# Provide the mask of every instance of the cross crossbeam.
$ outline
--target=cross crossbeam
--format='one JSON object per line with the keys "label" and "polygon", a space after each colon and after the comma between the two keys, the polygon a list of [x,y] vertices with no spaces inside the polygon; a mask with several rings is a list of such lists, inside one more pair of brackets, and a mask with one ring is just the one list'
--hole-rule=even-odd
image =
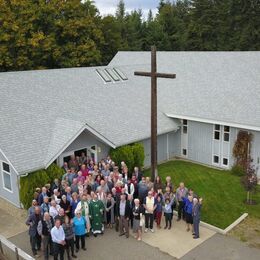
{"label": "cross crossbeam", "polygon": [[156,47],[152,45],[151,50],[151,72],[142,72],[138,71],[134,72],[135,77],[136,76],[141,76],[150,77],[151,79],[151,177],[153,181],[154,181],[158,174],[157,165],[157,78],[165,78],[174,79],[176,78],[176,74],[159,73],[157,72],[156,51]]}

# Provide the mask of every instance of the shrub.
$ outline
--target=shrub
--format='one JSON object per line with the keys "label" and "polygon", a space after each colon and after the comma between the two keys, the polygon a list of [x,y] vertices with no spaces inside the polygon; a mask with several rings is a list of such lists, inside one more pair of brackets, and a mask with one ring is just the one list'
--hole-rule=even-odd
{"label": "shrub", "polygon": [[134,160],[134,166],[136,166],[140,168],[142,168],[144,165],[145,156],[144,147],[141,143],[136,143],[132,145]]}
{"label": "shrub", "polygon": [[111,149],[110,151],[110,155],[115,164],[119,166],[122,161],[124,161],[128,167],[130,173],[131,171],[132,173],[134,166],[142,167],[144,163],[144,156],[145,158],[144,152],[144,148],[142,144],[140,143],[134,143],[136,144],[122,146],[115,149]]}
{"label": "shrub", "polygon": [[52,183],[57,177],[57,179],[61,179],[64,173],[63,169],[61,168],[57,165],[53,163],[53,164],[50,165],[46,170],[47,173]]}
{"label": "shrub", "polygon": [[21,177],[20,180],[20,199],[24,207],[24,208],[28,209],[31,205],[31,204],[35,190],[38,186],[39,188],[43,187],[46,183],[52,183],[55,178],[59,178],[60,179],[63,173],[62,169],[55,164],[53,164],[45,170],[40,170],[30,173],[25,177]]}
{"label": "shrub", "polygon": [[231,173],[236,176],[240,176],[238,177],[244,176],[245,173],[242,166],[238,165],[234,165],[231,170]]}

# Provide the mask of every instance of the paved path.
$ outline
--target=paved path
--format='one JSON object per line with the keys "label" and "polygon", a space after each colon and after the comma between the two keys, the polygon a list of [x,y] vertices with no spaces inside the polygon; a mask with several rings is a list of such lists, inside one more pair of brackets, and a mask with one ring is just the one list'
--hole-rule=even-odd
{"label": "paved path", "polygon": [[[215,234],[215,232],[204,227],[200,227],[200,239],[193,239],[192,233],[186,231],[186,223],[183,221],[176,222],[177,216],[174,216],[173,224],[171,230],[157,229],[155,227],[155,233],[149,232],[143,235],[143,241],[148,244],[155,247],[159,247],[161,251],[165,252],[179,259],[193,249],[211,237]],[[162,220],[162,227],[164,227],[164,217]]]}
{"label": "paved path", "polygon": [[255,248],[249,248],[246,244],[232,238],[218,234],[217,234],[212,237],[185,255],[181,260],[243,260],[247,259],[254,260],[260,260],[260,250]]}
{"label": "paved path", "polygon": [[[127,238],[123,237],[119,237],[117,233],[113,230],[106,230],[105,234],[96,238],[92,237],[86,239],[86,243],[87,251],[79,251],[77,255],[79,260],[87,259],[90,260],[127,260],[131,259],[136,260],[160,260],[158,259],[167,260],[172,260],[176,259],[167,254],[162,252],[158,249],[150,246],[143,242],[137,241],[132,237]],[[31,255],[28,233],[24,232],[9,239],[12,242],[22,249],[27,253]]]}
{"label": "paved path", "polygon": [[[138,242],[132,237],[127,239],[124,237],[119,237],[117,233],[113,230],[106,230],[105,234],[96,238],[92,237],[86,239],[87,251],[79,251],[78,256],[79,260],[87,259],[100,260],[126,260],[130,259],[137,260],[160,260],[158,259],[167,260],[175,260],[177,259],[164,252],[160,251],[157,247],[153,247],[144,242]],[[242,260],[246,259],[255,260],[260,260],[260,250],[255,248],[250,248],[245,244],[232,238],[222,235],[216,234],[191,250],[187,254],[180,258],[182,260]],[[29,239],[27,232],[23,232],[9,239],[12,242],[29,254],[31,254]],[[163,243],[167,242],[167,239],[161,237],[161,242]]]}

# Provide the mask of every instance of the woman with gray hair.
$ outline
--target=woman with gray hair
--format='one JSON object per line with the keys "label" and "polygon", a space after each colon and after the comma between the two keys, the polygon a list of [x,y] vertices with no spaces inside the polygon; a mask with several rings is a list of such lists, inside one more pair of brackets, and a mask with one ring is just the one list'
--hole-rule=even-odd
{"label": "woman with gray hair", "polygon": [[142,217],[143,213],[143,209],[140,205],[140,203],[139,199],[135,199],[134,201],[133,214],[133,232],[137,233],[136,234],[135,238],[139,241],[141,241],[142,237],[142,226],[140,224]]}
{"label": "woman with gray hair", "polygon": [[52,218],[48,212],[45,212],[43,216],[43,219],[38,222],[37,231],[41,239],[43,247],[44,257],[45,260],[49,259],[49,254],[53,255],[53,248],[51,236],[51,229],[53,228],[54,224],[54,222]]}

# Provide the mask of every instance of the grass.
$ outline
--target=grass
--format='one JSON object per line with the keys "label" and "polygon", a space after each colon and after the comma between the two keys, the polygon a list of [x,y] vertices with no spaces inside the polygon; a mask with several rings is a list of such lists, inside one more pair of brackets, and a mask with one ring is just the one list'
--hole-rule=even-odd
{"label": "grass", "polygon": [[[244,213],[247,212],[251,217],[260,218],[260,188],[258,185],[258,192],[254,194],[254,198],[257,202],[257,205],[246,205],[244,202],[246,198],[246,192],[241,184],[240,177],[232,175],[230,171],[220,170],[185,161],[175,160],[159,165],[158,168],[158,173],[164,181],[166,176],[171,176],[175,189],[182,180],[184,182],[186,187],[193,189],[196,194],[203,198],[203,205],[201,214],[202,216],[202,220],[208,223],[224,229],[228,226]],[[150,174],[150,170],[146,170],[144,174],[148,175]]]}

